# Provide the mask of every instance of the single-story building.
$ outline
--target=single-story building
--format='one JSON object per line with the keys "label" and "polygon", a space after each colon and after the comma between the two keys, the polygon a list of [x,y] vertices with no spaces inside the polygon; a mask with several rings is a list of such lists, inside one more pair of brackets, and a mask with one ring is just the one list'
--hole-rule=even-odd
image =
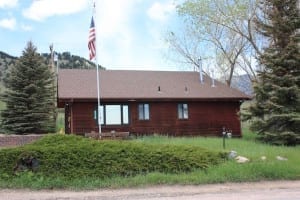
{"label": "single-story building", "polygon": [[[233,136],[241,136],[241,127],[239,115],[240,106],[243,101],[250,99],[247,95],[215,80],[212,86],[212,79],[207,76],[203,76],[203,82],[200,81],[198,72],[174,71],[144,71],[122,70],[99,70],[100,78],[100,99],[101,105],[100,114],[101,128],[102,132],[128,132],[134,134],[160,134],[178,136],[211,136],[220,135],[224,126],[228,130],[232,130]],[[89,133],[93,131],[98,132],[97,85],[97,81],[96,70],[61,69],[58,75],[58,107],[65,109],[65,129],[66,133]]]}

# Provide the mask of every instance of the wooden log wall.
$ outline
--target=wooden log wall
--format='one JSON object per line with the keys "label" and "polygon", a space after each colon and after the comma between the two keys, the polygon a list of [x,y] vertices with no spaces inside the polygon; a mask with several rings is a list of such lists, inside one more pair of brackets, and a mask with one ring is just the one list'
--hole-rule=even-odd
{"label": "wooden log wall", "polygon": [[[139,135],[158,134],[177,136],[221,136],[223,126],[228,130],[232,130],[233,136],[237,137],[241,136],[241,129],[240,120],[238,115],[240,103],[231,101],[227,102],[211,101],[210,102],[194,101],[190,102],[131,102],[121,103],[129,105],[129,125],[116,125],[102,126],[102,132],[108,132],[112,131],[121,132],[128,132]],[[96,103],[72,103],[72,120],[71,118],[72,128],[71,132],[76,133],[86,133],[99,130],[96,122],[94,119],[94,110],[96,107]],[[148,103],[150,107],[150,120],[138,120],[138,103]],[[188,103],[188,119],[178,119],[178,111],[177,109],[178,103]]]}

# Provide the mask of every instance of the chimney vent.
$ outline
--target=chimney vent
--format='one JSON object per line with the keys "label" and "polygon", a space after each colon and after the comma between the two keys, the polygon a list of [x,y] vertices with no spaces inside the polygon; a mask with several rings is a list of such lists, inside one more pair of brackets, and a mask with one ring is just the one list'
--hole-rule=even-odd
{"label": "chimney vent", "polygon": [[203,84],[204,83],[203,79],[203,75],[202,72],[203,74],[202,69],[202,61],[201,56],[198,60],[199,69],[199,73],[200,83]]}
{"label": "chimney vent", "polygon": [[215,87],[215,83],[214,74],[214,69],[211,70],[212,75],[211,80],[212,78],[212,83],[211,87]]}

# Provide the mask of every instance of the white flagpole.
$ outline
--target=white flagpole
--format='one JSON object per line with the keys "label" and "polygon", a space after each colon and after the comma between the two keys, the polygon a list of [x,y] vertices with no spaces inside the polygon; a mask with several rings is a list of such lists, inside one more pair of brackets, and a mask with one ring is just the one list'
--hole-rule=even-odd
{"label": "white flagpole", "polygon": [[101,116],[100,112],[101,108],[100,99],[100,86],[99,82],[100,84],[99,69],[97,59],[97,47],[96,49],[97,43],[97,37],[96,20],[96,5],[95,0],[93,4],[94,8],[93,13],[95,29],[95,33],[96,37],[95,42],[95,53],[96,51],[95,59],[95,63],[97,71],[97,97],[98,103],[97,107],[98,111],[98,117],[97,115],[98,121],[98,125],[99,135],[100,140],[102,136],[101,132],[102,134],[101,127]]}

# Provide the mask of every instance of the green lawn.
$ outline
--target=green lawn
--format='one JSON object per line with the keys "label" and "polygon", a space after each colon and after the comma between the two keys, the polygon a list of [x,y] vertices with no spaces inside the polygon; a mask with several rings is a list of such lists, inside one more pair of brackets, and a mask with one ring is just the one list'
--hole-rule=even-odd
{"label": "green lawn", "polygon": [[65,124],[63,123],[65,123],[64,119],[65,121],[64,116],[64,109],[57,109],[57,113],[56,128],[56,132],[60,132],[60,131],[64,132]]}
{"label": "green lawn", "polygon": [[[234,182],[247,181],[272,180],[281,179],[300,179],[300,161],[299,157],[300,153],[300,146],[295,147],[273,146],[254,141],[253,134],[246,130],[245,131],[243,139],[226,139],[226,151],[234,150],[237,151],[238,155],[244,156],[250,159],[250,163],[241,164],[231,161],[225,163],[208,170],[206,173],[200,172],[195,172],[187,178],[187,174],[179,177],[186,177],[188,183],[195,184],[234,181]],[[155,137],[147,138],[139,139],[139,142],[145,143],[168,144],[178,144],[198,146],[213,150],[223,151],[222,138],[177,138]],[[275,158],[278,156],[284,157],[288,159],[287,161],[280,161]],[[262,155],[266,157],[266,161],[261,159]]]}
{"label": "green lawn", "polygon": [[[85,189],[131,187],[139,187],[144,186],[166,184],[170,185],[175,184],[198,184],[253,181],[270,180],[291,180],[300,179],[300,162],[299,158],[300,152],[300,146],[293,147],[275,146],[259,143],[254,140],[254,135],[246,129],[242,139],[226,139],[226,149],[223,150],[222,138],[205,138],[201,137],[189,138],[172,138],[157,136],[140,138],[129,141],[123,141],[126,143],[135,143],[145,145],[151,144],[158,145],[176,145],[179,149],[180,146],[187,147],[203,147],[214,151],[228,151],[233,150],[237,151],[238,155],[244,156],[250,159],[250,162],[243,164],[237,164],[234,160],[230,160],[218,165],[212,166],[205,170],[196,169],[191,172],[181,173],[169,173],[155,172],[139,174],[125,177],[116,175],[108,178],[84,177],[78,177],[71,180],[67,180],[61,177],[51,178],[41,177],[37,177],[30,173],[26,173],[20,176],[15,177],[8,182],[0,179],[0,187],[5,188],[31,188],[35,189],[54,188]],[[275,156],[281,156],[287,158],[287,161],[278,161]],[[261,156],[266,156],[266,160],[261,160]]]}
{"label": "green lawn", "polygon": [[[142,137],[128,141],[122,141],[125,143],[135,143],[142,146],[148,144],[161,146],[168,145],[176,145],[178,148],[183,147],[202,147],[213,151],[228,152],[232,150],[236,151],[240,155],[249,158],[250,162],[243,164],[236,163],[235,160],[229,160],[221,164],[210,167],[204,170],[196,169],[190,172],[180,173],[172,173],[154,172],[139,174],[132,176],[121,176],[116,174],[110,177],[103,178],[95,177],[76,177],[76,175],[70,180],[60,177],[51,177],[37,176],[31,172],[18,174],[11,178],[5,180],[0,178],[0,188],[24,188],[41,189],[58,188],[81,189],[86,189],[132,187],[139,187],[144,186],[166,184],[170,185],[175,184],[202,184],[213,183],[236,182],[271,180],[291,180],[300,179],[300,146],[293,147],[277,146],[273,146],[255,141],[255,135],[248,130],[248,125],[243,123],[243,138],[226,139],[226,147],[224,150],[222,138],[193,137],[189,138],[178,138],[157,136],[147,137]],[[61,109],[58,114],[57,123],[57,131],[64,128],[64,115]],[[280,161],[276,159],[277,156],[286,157],[287,161]],[[61,151],[67,151],[70,145],[66,145]],[[266,157],[266,161],[261,159],[262,155]],[[0,101],[0,110],[4,105]],[[0,148],[0,152],[8,148]],[[108,163],[107,168],[112,167]],[[0,160],[0,165],[4,164]],[[105,170],[106,167],[100,168]],[[52,146],[55,148],[55,144]]]}

